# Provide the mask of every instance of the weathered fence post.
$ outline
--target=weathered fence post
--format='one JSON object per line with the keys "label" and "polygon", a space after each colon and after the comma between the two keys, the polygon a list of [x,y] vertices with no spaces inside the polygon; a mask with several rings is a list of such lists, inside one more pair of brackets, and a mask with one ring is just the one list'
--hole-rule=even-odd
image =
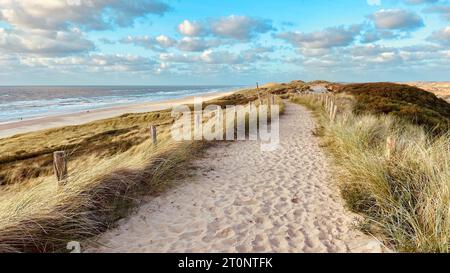
{"label": "weathered fence post", "polygon": [[156,126],[152,125],[150,127],[150,133],[152,140],[153,145],[157,145],[157,131]]}
{"label": "weathered fence post", "polygon": [[388,160],[391,159],[394,155],[396,151],[396,140],[394,136],[390,136],[387,138],[386,147],[386,156]]}
{"label": "weathered fence post", "polygon": [[336,104],[335,103],[332,109],[331,116],[331,121],[334,122],[336,120],[337,112],[338,109]]}
{"label": "weathered fence post", "polygon": [[335,105],[334,101],[331,99],[330,100],[330,105],[329,109],[330,117],[331,118]]}
{"label": "weathered fence post", "polygon": [[[64,151],[55,151],[53,154],[53,164],[54,172],[56,176],[58,182],[62,182],[67,179],[67,162],[66,155]],[[63,184],[65,183],[60,183]]]}

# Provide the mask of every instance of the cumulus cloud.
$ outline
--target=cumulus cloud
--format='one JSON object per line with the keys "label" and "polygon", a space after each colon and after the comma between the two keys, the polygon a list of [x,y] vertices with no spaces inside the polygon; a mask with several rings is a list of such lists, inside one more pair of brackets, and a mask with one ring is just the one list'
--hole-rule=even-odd
{"label": "cumulus cloud", "polygon": [[[14,53],[39,55],[66,55],[86,53],[95,49],[94,43],[87,39],[82,31],[111,29],[115,27],[121,27],[132,26],[137,18],[145,17],[151,14],[162,14],[170,10],[168,5],[158,0],[140,0],[136,1],[114,0],[98,0],[94,1],[76,0],[55,1],[13,0],[0,0],[0,21],[6,22],[7,28],[0,29],[0,46],[4,51]],[[108,40],[101,40],[105,43],[111,42]],[[164,44],[164,41],[159,41],[159,44]]]}
{"label": "cumulus cloud", "polygon": [[443,45],[450,46],[450,26],[449,26],[440,30],[433,32],[430,38],[430,40],[439,44]]}
{"label": "cumulus cloud", "polygon": [[186,20],[181,23],[178,27],[178,31],[183,35],[192,37],[209,36],[213,36],[230,39],[241,40],[248,40],[259,34],[266,33],[274,29],[271,21],[266,19],[256,18],[247,16],[231,15],[226,17],[214,18],[201,22],[197,22]]}
{"label": "cumulus cloud", "polygon": [[222,43],[218,40],[208,40],[199,38],[185,37],[179,41],[177,45],[177,48],[182,51],[195,52],[199,52],[203,51],[212,47],[218,46]]}
{"label": "cumulus cloud", "polygon": [[361,43],[373,43],[378,41],[383,40],[395,39],[401,37],[397,34],[391,31],[387,30],[378,30],[370,29],[366,31],[361,35]]}
{"label": "cumulus cloud", "polygon": [[256,47],[237,52],[232,52],[225,50],[220,50],[208,49],[200,53],[196,54],[187,54],[165,53],[160,54],[159,58],[161,62],[168,63],[200,64],[217,65],[225,65],[252,64],[259,61],[268,61],[269,59],[267,56],[268,53],[272,52],[273,48],[263,47]]}
{"label": "cumulus cloud", "polygon": [[392,30],[406,31],[410,31],[415,30],[424,26],[423,19],[417,14],[413,12],[405,10],[399,9],[390,9],[384,10],[385,9],[378,11],[369,17],[374,23],[377,29]]}
{"label": "cumulus cloud", "polygon": [[177,43],[176,40],[164,35],[161,35],[156,37],[142,36],[128,36],[124,38],[121,39],[120,42],[126,44],[131,44],[149,49],[157,50],[161,50],[166,49],[172,47]]}
{"label": "cumulus cloud", "polygon": [[119,40],[124,44],[134,44],[132,45],[143,47],[147,49],[158,51],[165,51],[168,49],[175,48],[181,51],[192,52],[201,52],[207,49],[220,46],[227,43],[217,39],[207,39],[195,37],[184,37],[178,40],[164,35],[160,35],[155,37],[145,36],[128,36]]}
{"label": "cumulus cloud", "polygon": [[73,72],[77,71],[90,72],[134,72],[153,71],[156,67],[156,62],[153,60],[139,56],[114,54],[110,55],[100,54],[94,54],[90,55],[86,55],[56,58],[36,57],[26,57],[21,60],[21,63],[26,66],[33,67],[42,67],[47,69],[66,70]]}
{"label": "cumulus cloud", "polygon": [[274,29],[270,20],[255,18],[244,16],[230,15],[230,16],[217,19],[211,21],[211,29],[212,33],[218,36],[227,38],[231,38],[239,40],[247,40],[251,38],[257,34],[265,33],[270,31]]}
{"label": "cumulus cloud", "polygon": [[17,27],[32,29],[37,29],[56,30],[67,29],[73,26],[85,29],[93,29],[97,30],[110,29],[117,26],[124,27],[132,25],[136,18],[143,17],[153,14],[162,15],[171,8],[166,4],[158,0],[138,0],[134,1],[122,0],[98,0],[94,1],[76,0],[59,1],[11,0],[0,0],[0,20]]}
{"label": "cumulus cloud", "polygon": [[29,54],[56,55],[54,56],[83,53],[93,50],[95,47],[91,41],[86,39],[80,31],[76,29],[65,31],[50,31],[37,29],[27,30],[13,30],[0,28],[0,47],[3,52]]}
{"label": "cumulus cloud", "polygon": [[184,20],[178,27],[178,31],[183,35],[193,37],[201,36],[201,35],[203,32],[203,28],[201,24],[200,23],[187,20]]}
{"label": "cumulus cloud", "polygon": [[310,33],[294,32],[287,32],[276,35],[276,37],[280,38],[290,43],[295,46],[300,48],[313,49],[328,49],[336,47],[344,47],[349,45],[354,42],[355,38],[359,35],[361,31],[360,26],[356,26],[347,27],[341,26],[328,28],[323,30]]}

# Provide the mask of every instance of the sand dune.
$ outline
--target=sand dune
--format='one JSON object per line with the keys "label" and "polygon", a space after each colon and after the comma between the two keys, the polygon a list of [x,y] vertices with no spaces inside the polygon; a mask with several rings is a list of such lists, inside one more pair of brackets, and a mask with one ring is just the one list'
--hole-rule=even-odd
{"label": "sand dune", "polygon": [[175,188],[158,197],[149,198],[134,215],[120,222],[118,227],[109,231],[98,238],[86,251],[91,252],[264,252],[380,252],[384,249],[376,240],[352,228],[356,216],[345,210],[336,184],[331,178],[326,158],[312,133],[315,125],[308,110],[297,105],[287,104],[286,113],[280,120],[281,146],[276,152],[261,152],[258,142],[237,142],[221,143],[208,150],[206,157],[195,162],[197,168],[192,178],[185,181]]}

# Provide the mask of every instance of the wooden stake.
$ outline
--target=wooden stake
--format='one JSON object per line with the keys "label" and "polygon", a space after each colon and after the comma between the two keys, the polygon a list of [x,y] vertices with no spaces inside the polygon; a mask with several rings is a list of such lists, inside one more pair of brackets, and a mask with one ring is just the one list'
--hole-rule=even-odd
{"label": "wooden stake", "polygon": [[392,158],[394,155],[396,151],[396,141],[395,137],[391,136],[390,135],[387,139],[386,146],[386,156],[388,160]]}
{"label": "wooden stake", "polygon": [[54,172],[56,176],[58,182],[61,182],[67,179],[67,166],[66,155],[64,151],[55,151],[53,155],[53,164]]}
{"label": "wooden stake", "polygon": [[156,126],[152,125],[150,127],[150,133],[152,140],[153,145],[157,145],[157,131]]}
{"label": "wooden stake", "polygon": [[331,119],[331,120],[333,123],[336,119],[337,113],[337,109],[338,111],[337,105],[334,104],[334,106],[332,110]]}

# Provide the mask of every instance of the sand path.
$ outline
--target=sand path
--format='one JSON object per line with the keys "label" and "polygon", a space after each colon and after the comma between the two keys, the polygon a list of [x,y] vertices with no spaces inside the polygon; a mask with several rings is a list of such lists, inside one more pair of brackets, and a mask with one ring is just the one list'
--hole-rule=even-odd
{"label": "sand path", "polygon": [[330,177],[327,160],[312,133],[315,125],[309,111],[299,105],[287,104],[285,113],[280,120],[281,147],[274,152],[261,152],[258,142],[241,142],[221,143],[207,151],[207,156],[195,162],[197,167],[196,176],[192,179],[158,197],[153,198],[138,209],[137,213],[122,221],[117,228],[107,232],[98,239],[99,247],[91,248],[87,252],[379,252],[383,250],[377,241],[355,230],[352,225],[355,216],[345,210],[337,187]]}

